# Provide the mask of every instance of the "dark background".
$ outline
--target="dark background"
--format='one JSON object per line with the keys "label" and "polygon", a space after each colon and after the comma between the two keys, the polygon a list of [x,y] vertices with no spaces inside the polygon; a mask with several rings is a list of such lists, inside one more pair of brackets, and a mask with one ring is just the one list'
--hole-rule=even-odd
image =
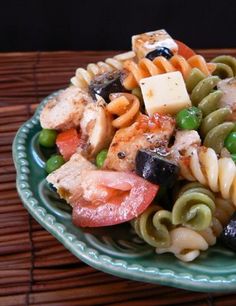
{"label": "dark background", "polygon": [[212,1],[180,1],[140,0],[88,1],[81,1],[19,0],[3,0],[0,5],[0,51],[60,50],[102,50],[129,49],[131,35],[157,29],[164,28],[174,37],[185,42],[194,48],[211,48],[236,47],[236,0]]}

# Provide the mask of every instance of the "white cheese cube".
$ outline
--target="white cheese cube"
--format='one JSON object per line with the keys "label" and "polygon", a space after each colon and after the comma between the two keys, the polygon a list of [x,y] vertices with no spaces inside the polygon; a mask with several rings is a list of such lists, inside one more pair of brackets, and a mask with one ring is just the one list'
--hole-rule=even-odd
{"label": "white cheese cube", "polygon": [[146,109],[148,115],[152,115],[156,112],[163,114],[169,114],[173,115],[182,109],[191,106],[191,101],[186,88],[184,80],[181,73],[178,71],[176,72],[172,72],[141,79],[139,83],[141,88],[142,93]]}
{"label": "white cheese cube", "polygon": [[177,53],[178,49],[178,47],[176,43],[167,32],[164,29],[136,35],[132,36],[132,49],[136,54],[139,59],[145,57],[146,54],[154,50],[158,47],[166,47],[170,49],[173,53]]}

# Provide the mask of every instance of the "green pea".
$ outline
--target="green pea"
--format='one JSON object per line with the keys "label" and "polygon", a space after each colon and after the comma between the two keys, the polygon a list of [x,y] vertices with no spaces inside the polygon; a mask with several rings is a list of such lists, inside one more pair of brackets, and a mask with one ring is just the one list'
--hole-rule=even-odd
{"label": "green pea", "polygon": [[62,166],[65,162],[62,156],[57,154],[58,155],[54,155],[50,157],[47,161],[45,166],[45,170],[49,173],[50,173],[56,170]]}
{"label": "green pea", "polygon": [[96,164],[98,168],[101,168],[103,165],[107,156],[108,150],[104,149],[105,150],[100,151],[96,157]]}
{"label": "green pea", "polygon": [[225,146],[231,154],[236,154],[236,132],[233,132],[229,133],[225,140],[224,144]]}
{"label": "green pea", "polygon": [[177,113],[176,118],[176,122],[179,128],[183,130],[197,130],[199,127],[201,123],[202,117],[202,113],[200,109],[196,107],[189,107],[191,108],[184,109]]}
{"label": "green pea", "polygon": [[42,129],[42,130],[39,135],[39,144],[45,147],[50,148],[54,146],[56,141],[57,133],[55,130],[47,129]]}

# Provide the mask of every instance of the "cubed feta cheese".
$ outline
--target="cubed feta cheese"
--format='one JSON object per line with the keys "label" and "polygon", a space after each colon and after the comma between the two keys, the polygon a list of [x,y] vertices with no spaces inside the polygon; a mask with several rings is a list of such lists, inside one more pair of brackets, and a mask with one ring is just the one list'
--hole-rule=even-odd
{"label": "cubed feta cheese", "polygon": [[141,88],[142,93],[146,109],[149,116],[157,112],[161,114],[169,114],[173,115],[182,109],[191,106],[191,101],[186,88],[184,80],[181,73],[177,71],[178,72],[172,72],[141,79],[139,83]]}
{"label": "cubed feta cheese", "polygon": [[167,32],[164,29],[136,35],[132,36],[132,49],[137,55],[138,59],[145,57],[146,54],[154,50],[158,47],[166,47],[170,49],[173,53],[177,53],[178,49],[178,47],[176,43]]}

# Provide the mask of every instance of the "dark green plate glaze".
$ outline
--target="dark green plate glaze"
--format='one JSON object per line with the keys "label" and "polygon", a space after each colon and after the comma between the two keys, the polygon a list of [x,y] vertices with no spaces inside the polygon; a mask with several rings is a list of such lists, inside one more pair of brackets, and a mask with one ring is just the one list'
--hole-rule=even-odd
{"label": "dark green plate glaze", "polygon": [[14,140],[13,147],[13,155],[15,166],[17,170],[17,189],[25,207],[35,219],[77,257],[88,264],[102,271],[124,278],[182,288],[197,291],[211,292],[218,291],[236,291],[236,255],[232,252],[219,245],[212,247],[206,252],[202,252],[201,256],[192,263],[183,263],[170,254],[156,255],[154,250],[142,242],[134,233],[131,227],[127,224],[99,229],[81,229],[74,226],[71,220],[71,212],[69,206],[57,197],[56,193],[47,185],[44,164],[47,152],[42,152],[37,142],[38,133],[40,130],[39,115],[42,108],[50,98],[59,93],[55,93],[43,101],[32,118],[20,128]]}

